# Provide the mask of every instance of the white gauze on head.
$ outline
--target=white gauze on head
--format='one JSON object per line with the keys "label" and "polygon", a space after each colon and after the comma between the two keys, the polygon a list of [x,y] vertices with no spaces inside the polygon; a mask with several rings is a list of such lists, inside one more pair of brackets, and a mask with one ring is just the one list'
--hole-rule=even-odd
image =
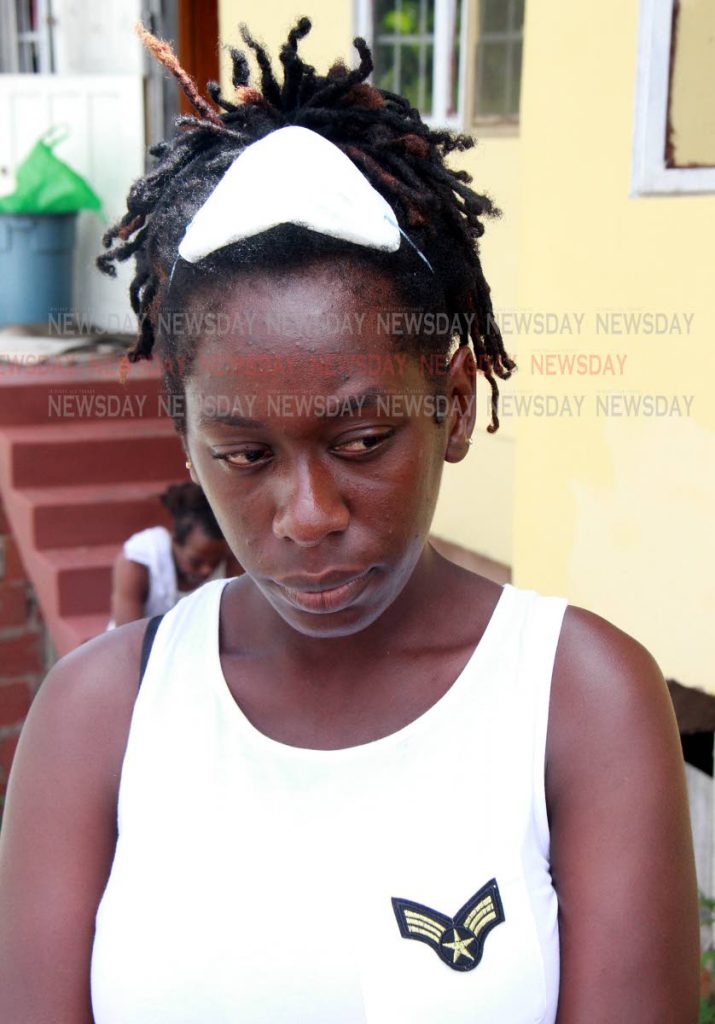
{"label": "white gauze on head", "polygon": [[272,133],[242,150],[188,226],[178,251],[180,256],[189,263],[196,263],[212,252],[281,224],[292,223],[332,237],[382,251],[395,252],[400,248],[401,232],[394,212],[384,198],[340,149],[317,133],[299,126],[287,126]]}

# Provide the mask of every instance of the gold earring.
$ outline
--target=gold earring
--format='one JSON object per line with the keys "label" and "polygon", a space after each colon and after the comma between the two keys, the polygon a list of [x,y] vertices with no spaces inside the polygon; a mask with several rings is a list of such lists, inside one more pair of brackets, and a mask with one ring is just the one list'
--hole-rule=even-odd
{"label": "gold earring", "polygon": [[468,437],[470,438],[467,438],[467,443],[470,447],[471,446],[473,442],[473,438],[472,437]]}
{"label": "gold earring", "polygon": [[187,470],[191,470],[193,468],[190,460],[187,460],[185,464]]}

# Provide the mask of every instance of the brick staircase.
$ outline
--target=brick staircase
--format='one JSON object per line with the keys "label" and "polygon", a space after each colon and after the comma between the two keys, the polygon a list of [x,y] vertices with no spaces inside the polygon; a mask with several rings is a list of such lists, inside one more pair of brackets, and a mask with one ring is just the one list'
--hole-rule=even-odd
{"label": "brick staircase", "polygon": [[170,482],[186,478],[183,453],[171,420],[163,414],[158,366],[148,362],[130,366],[124,381],[117,355],[64,366],[45,364],[18,367],[0,364],[0,491],[10,528],[57,654],[61,656],[104,629],[109,615],[111,565],[123,541],[132,533],[147,526],[168,521],[156,498]]}

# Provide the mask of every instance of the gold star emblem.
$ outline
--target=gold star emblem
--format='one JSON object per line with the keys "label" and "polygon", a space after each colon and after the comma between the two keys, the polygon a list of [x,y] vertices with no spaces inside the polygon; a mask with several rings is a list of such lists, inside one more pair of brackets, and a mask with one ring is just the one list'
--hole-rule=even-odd
{"label": "gold star emblem", "polygon": [[505,920],[504,913],[497,883],[494,877],[476,893],[451,917],[439,911],[414,901],[393,897],[392,902],[401,936],[406,939],[415,939],[430,946],[446,966],[458,972],[471,971],[477,967],[482,958],[484,942],[491,930]]}
{"label": "gold star emblem", "polygon": [[459,957],[463,956],[471,960],[475,959],[466,947],[474,941],[474,936],[460,939],[456,930],[457,929],[453,929],[453,942],[443,942],[442,945],[453,950],[453,962],[456,963]]}

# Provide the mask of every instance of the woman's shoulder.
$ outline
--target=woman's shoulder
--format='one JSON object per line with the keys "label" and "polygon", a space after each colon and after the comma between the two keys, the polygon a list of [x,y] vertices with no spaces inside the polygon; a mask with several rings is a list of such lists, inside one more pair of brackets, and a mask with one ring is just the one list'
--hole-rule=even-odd
{"label": "woman's shoulder", "polygon": [[109,692],[127,685],[129,681],[138,670],[142,642],[148,619],[142,618],[123,625],[108,633],[103,633],[83,643],[59,659],[51,668],[39,692],[49,684],[54,687],[74,687],[88,691],[95,690]]}
{"label": "woman's shoulder", "polygon": [[554,684],[563,700],[612,705],[650,697],[656,689],[667,692],[661,671],[652,653],[639,641],[600,615],[579,606],[566,604],[554,667]]}
{"label": "woman's shoulder", "polygon": [[653,654],[639,641],[603,617],[587,609],[569,604],[565,610],[553,668],[546,762],[551,766],[551,791],[554,798],[563,791],[576,789],[586,783],[595,769],[619,772],[618,764],[625,765],[625,759],[640,759],[644,765],[658,760],[658,750],[666,757],[677,744],[678,736],[672,704],[662,672]]}
{"label": "woman's shoulder", "polygon": [[131,552],[140,553],[166,549],[171,544],[171,533],[164,525],[159,525],[143,529],[133,534],[124,542],[123,549],[126,556],[131,558]]}
{"label": "woman's shoulder", "polygon": [[139,667],[146,620],[137,620],[95,637],[63,657],[50,669],[33,702],[21,738],[20,747],[31,747],[33,760],[43,760],[60,742],[67,756],[80,757],[96,772],[106,773],[108,783],[117,778],[124,753],[139,682]]}

